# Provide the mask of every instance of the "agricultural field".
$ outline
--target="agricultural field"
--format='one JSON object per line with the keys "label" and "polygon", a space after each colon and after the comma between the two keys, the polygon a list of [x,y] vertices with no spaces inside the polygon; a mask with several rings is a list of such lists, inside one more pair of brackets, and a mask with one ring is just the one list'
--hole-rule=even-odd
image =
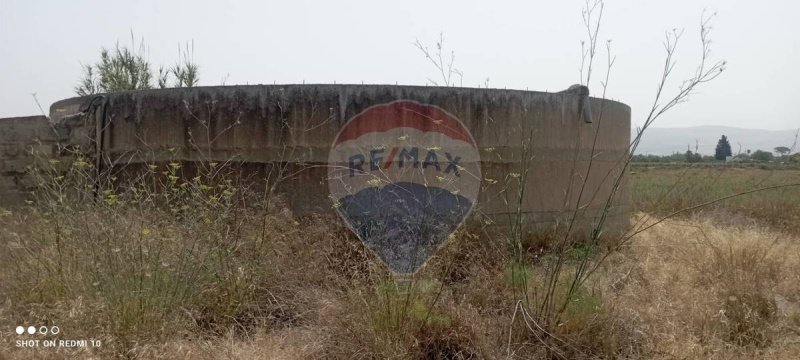
{"label": "agricultural field", "polygon": [[[736,167],[714,166],[699,167],[687,166],[655,166],[634,166],[631,171],[631,191],[635,209],[653,215],[665,215],[685,209],[710,202],[714,203],[687,211],[681,215],[701,214],[714,217],[718,220],[728,219],[732,222],[740,221],[744,224],[755,222],[768,225],[770,229],[800,234],[800,186],[782,186],[800,183],[800,168],[779,169],[751,167]],[[727,197],[731,197],[717,202],[713,201]]]}
{"label": "agricultural field", "polygon": [[[0,291],[5,302],[0,317],[5,325],[34,319],[41,324],[57,325],[73,339],[95,340],[100,346],[52,349],[15,347],[11,324],[0,333],[0,358],[29,359],[37,358],[238,359],[372,358],[465,359],[653,358],[658,359],[795,359],[800,357],[800,187],[787,187],[744,195],[683,213],[652,226],[615,251],[593,248],[577,253],[600,265],[586,282],[578,286],[554,325],[541,323],[539,302],[553,257],[540,247],[525,245],[520,259],[511,255],[505,241],[471,229],[464,229],[409,282],[396,281],[350,232],[328,216],[295,217],[276,201],[258,211],[236,206],[236,183],[208,186],[199,178],[185,184],[170,178],[163,193],[105,191],[99,203],[66,198],[64,187],[86,185],[58,177],[45,193],[50,205],[0,212]],[[656,219],[713,199],[764,187],[797,183],[800,171],[786,170],[634,167],[629,181],[635,206],[633,224],[653,224]],[[577,268],[577,261],[564,262],[566,276]],[[565,295],[566,285],[553,290],[556,301]]]}

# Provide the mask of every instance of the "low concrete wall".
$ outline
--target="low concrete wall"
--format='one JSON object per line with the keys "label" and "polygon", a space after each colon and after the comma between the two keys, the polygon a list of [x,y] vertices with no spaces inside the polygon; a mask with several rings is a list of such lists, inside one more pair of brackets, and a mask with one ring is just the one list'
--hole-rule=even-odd
{"label": "low concrete wall", "polygon": [[46,116],[33,116],[29,117],[0,118],[0,207],[19,205],[29,198],[29,192],[35,184],[27,172],[28,167],[34,163],[34,152],[44,157],[52,156],[57,139],[54,130]]}
{"label": "low concrete wall", "polygon": [[[530,140],[533,156],[522,202],[522,214],[528,223],[549,225],[563,219],[565,209],[573,208],[579,202],[587,207],[580,225],[589,226],[595,221],[608,196],[613,181],[620,172],[619,161],[627,154],[630,137],[630,108],[622,103],[590,98],[593,123],[586,123],[580,112],[584,99],[574,94],[508,90],[374,85],[261,85],[136,91],[62,100],[51,106],[51,117],[62,129],[67,144],[78,145],[92,154],[101,154],[105,164],[131,164],[176,160],[199,161],[222,161],[232,158],[247,164],[252,177],[261,177],[271,163],[290,163],[297,172],[278,188],[286,193],[290,207],[298,214],[330,210],[325,166],[332,140],[346,121],[370,106],[402,99],[438,106],[460,119],[471,132],[479,148],[483,178],[476,214],[498,223],[507,222],[516,209],[517,187],[508,175],[519,174],[523,143]],[[630,203],[627,187],[624,182],[609,219],[610,228],[620,230],[627,227]],[[73,116],[84,110],[87,116]]]}

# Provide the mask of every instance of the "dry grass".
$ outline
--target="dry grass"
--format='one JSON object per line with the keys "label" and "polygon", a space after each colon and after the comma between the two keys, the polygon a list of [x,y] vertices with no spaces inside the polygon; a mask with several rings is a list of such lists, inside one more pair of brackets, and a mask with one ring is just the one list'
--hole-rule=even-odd
{"label": "dry grass", "polygon": [[675,358],[777,358],[790,359],[800,357],[800,339],[797,319],[800,301],[800,239],[764,228],[723,226],[700,217],[661,224],[637,237],[629,248],[613,257],[605,266],[602,277],[610,284],[612,301],[636,322],[637,331],[646,334],[644,348],[648,349],[648,357]]}
{"label": "dry grass", "polygon": [[[240,206],[238,198],[245,190],[223,180],[221,187],[195,180],[162,184],[169,198],[156,201],[146,191],[104,192],[101,201],[52,203],[24,210],[4,211],[0,214],[0,292],[4,298],[0,318],[4,324],[57,324],[62,330],[61,338],[103,340],[101,349],[27,349],[15,347],[16,333],[0,331],[0,358],[118,357],[147,359],[366,358],[466,359],[473,358],[780,358],[800,358],[800,240],[795,233],[774,228],[766,222],[731,221],[729,209],[719,208],[663,223],[635,237],[630,244],[614,254],[570,300],[550,334],[541,330],[535,307],[551,257],[540,245],[548,239],[525,242],[522,259],[510,255],[506,243],[477,229],[462,229],[410,283],[396,281],[363,245],[332,216],[295,217],[274,200],[272,206]],[[576,261],[566,262],[563,276],[570,276]],[[557,299],[567,293],[563,286],[556,290]]]}
{"label": "dry grass", "polygon": [[[267,270],[246,280],[257,296],[239,297],[239,312],[209,307],[208,303],[217,303],[227,288],[215,282],[203,284],[203,301],[181,303],[182,311],[141,333],[131,329],[124,337],[114,331],[119,313],[105,299],[72,289],[70,295],[25,299],[20,290],[6,287],[22,282],[18,276],[31,277],[32,271],[3,269],[6,299],[2,316],[5,323],[35,320],[59,325],[72,338],[103,338],[104,348],[57,353],[50,351],[13,348],[15,335],[3,332],[3,354],[15,358],[59,358],[65,355],[217,359],[294,358],[543,358],[561,355],[572,357],[685,358],[797,358],[800,354],[800,240],[765,228],[736,228],[697,218],[666,222],[636,237],[631,246],[612,256],[568,309],[556,337],[570,343],[549,351],[528,328],[535,325],[515,305],[506,256],[485,239],[464,232],[422,271],[413,291],[401,290],[346,231],[331,229],[326,218],[307,218],[295,225],[289,217],[272,219],[311,231],[271,245],[275,256],[264,256],[256,265]],[[3,216],[4,237],[23,237],[21,230],[36,228],[31,214],[7,213]],[[25,285],[53,290],[54,283],[41,279]],[[526,270],[535,278],[536,265]],[[433,307],[429,306],[438,293],[439,299]]]}

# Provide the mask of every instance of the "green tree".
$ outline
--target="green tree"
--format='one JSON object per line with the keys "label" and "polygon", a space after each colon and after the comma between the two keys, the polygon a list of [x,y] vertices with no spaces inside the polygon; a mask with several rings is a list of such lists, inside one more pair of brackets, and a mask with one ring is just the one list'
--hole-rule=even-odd
{"label": "green tree", "polygon": [[714,158],[717,160],[725,160],[727,156],[732,156],[732,152],[730,144],[726,136],[722,135],[716,147],[715,152]]}
{"label": "green tree", "polygon": [[759,161],[771,161],[774,157],[772,153],[770,152],[760,150],[756,150],[756,151],[752,153],[751,158],[752,160]]}
{"label": "green tree", "polygon": [[783,146],[778,146],[780,147],[775,147],[774,150],[776,152],[781,156],[783,156],[789,154],[791,151],[791,149],[787,147]]}
{"label": "green tree", "polygon": [[685,154],[685,159],[687,163],[696,163],[701,161],[702,157],[699,153],[695,153],[690,150],[687,150]]}

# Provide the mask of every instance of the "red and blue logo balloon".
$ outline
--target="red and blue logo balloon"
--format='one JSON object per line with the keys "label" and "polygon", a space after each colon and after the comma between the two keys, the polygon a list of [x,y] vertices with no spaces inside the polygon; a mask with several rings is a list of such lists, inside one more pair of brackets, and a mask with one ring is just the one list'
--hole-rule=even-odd
{"label": "red and blue logo balloon", "polygon": [[356,115],[345,124],[334,140],[329,156],[329,189],[334,208],[357,235],[393,272],[400,274],[413,274],[445,243],[448,238],[468,217],[475,205],[480,187],[480,159],[476,143],[467,129],[456,117],[436,106],[405,100],[397,101],[373,106]]}

